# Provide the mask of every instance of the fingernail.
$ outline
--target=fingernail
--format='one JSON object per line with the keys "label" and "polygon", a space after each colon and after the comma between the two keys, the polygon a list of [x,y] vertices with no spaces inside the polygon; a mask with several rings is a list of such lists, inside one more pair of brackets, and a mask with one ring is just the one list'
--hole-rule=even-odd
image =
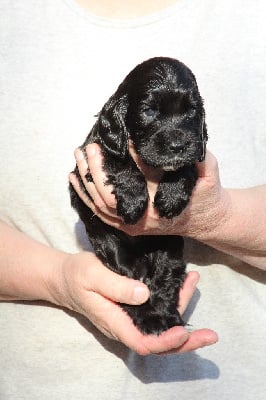
{"label": "fingernail", "polygon": [[189,273],[191,274],[190,277],[191,275],[191,280],[190,284],[192,288],[195,288],[197,285],[200,279],[200,275],[197,273],[193,272]]}
{"label": "fingernail", "polygon": [[192,288],[195,288],[197,285],[199,281],[199,279],[197,276],[196,279],[195,277],[191,283]]}
{"label": "fingernail", "polygon": [[80,161],[85,158],[84,157],[84,156],[82,151],[79,149],[79,148],[75,150],[74,155],[75,155],[76,161]]}
{"label": "fingernail", "polygon": [[147,301],[150,295],[148,288],[143,287],[139,286],[137,287],[135,287],[133,291],[133,300],[134,304],[141,304]]}
{"label": "fingernail", "polygon": [[69,178],[69,182],[73,184],[76,180],[75,178],[76,178],[75,174],[72,172],[71,172],[68,177]]}
{"label": "fingernail", "polygon": [[216,333],[211,336],[212,337],[206,338],[206,345],[209,346],[207,345],[212,345],[218,342],[219,339],[217,334]]}

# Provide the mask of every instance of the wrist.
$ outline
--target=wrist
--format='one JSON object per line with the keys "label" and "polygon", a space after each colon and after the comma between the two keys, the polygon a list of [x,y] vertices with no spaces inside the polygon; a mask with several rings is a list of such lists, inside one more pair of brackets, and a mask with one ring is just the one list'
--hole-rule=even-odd
{"label": "wrist", "polygon": [[[207,231],[203,234],[198,239],[208,245],[216,249],[240,259],[246,263],[265,270],[265,261],[266,257],[265,244],[265,211],[264,207],[265,201],[265,186],[245,189],[230,189],[224,190],[227,200],[223,202],[223,206],[219,208],[220,216],[217,220],[218,221],[215,227]],[[257,204],[264,204],[260,209]]]}
{"label": "wrist", "polygon": [[227,235],[229,229],[229,225],[232,218],[233,212],[233,206],[232,199],[230,193],[227,189],[220,187],[219,192],[216,196],[206,203],[206,209],[202,215],[199,215],[198,230],[194,236],[194,238],[206,244],[210,244],[217,241],[219,242],[224,239]]}
{"label": "wrist", "polygon": [[55,251],[54,258],[52,263],[47,267],[46,271],[44,271],[43,280],[43,285],[45,292],[44,294],[45,298],[44,300],[63,307],[67,307],[65,288],[64,276],[65,272],[65,266],[69,263],[73,256],[72,254],[59,251]]}

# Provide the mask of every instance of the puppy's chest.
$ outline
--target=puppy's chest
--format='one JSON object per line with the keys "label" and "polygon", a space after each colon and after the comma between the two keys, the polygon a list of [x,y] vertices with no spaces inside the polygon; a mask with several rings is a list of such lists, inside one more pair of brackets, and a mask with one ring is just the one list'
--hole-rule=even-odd
{"label": "puppy's chest", "polygon": [[162,169],[149,166],[143,163],[143,162],[138,156],[133,147],[131,143],[130,142],[129,151],[131,156],[134,163],[142,174],[144,176],[149,194],[150,200],[153,201],[154,199],[155,194],[157,191],[159,183],[164,175],[164,171]]}

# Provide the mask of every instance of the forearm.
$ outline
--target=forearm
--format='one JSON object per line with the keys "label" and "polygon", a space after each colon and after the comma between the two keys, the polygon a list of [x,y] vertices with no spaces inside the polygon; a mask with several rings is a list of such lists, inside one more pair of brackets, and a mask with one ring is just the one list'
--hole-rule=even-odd
{"label": "forearm", "polygon": [[66,253],[47,246],[40,243],[21,232],[0,221],[0,300],[44,300],[62,306],[74,309],[75,298],[79,299],[80,293],[96,292],[104,297],[110,297],[113,301],[131,304],[140,304],[146,301],[149,296],[149,291],[144,283],[118,275],[106,268],[92,252],[82,252],[75,254]]}
{"label": "forearm", "polygon": [[19,231],[0,221],[0,300],[39,300],[54,301],[51,288],[54,283],[56,272],[67,256],[67,254],[44,245],[36,241]]}
{"label": "forearm", "polygon": [[234,256],[253,266],[266,270],[266,185],[245,189],[226,190],[227,203],[225,209],[226,209],[220,222],[210,230],[206,228],[203,233],[199,236],[199,240],[212,247]]}

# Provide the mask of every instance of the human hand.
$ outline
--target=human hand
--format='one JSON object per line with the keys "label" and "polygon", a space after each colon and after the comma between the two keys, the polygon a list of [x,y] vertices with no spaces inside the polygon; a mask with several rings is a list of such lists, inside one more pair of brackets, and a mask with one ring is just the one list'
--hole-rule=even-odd
{"label": "human hand", "polygon": [[[93,253],[84,252],[74,255],[67,255],[60,269],[55,272],[57,276],[53,279],[56,288],[53,292],[53,302],[86,316],[96,327],[108,337],[121,342],[134,351],[142,355],[188,352],[204,346],[211,345],[217,341],[216,333],[208,329],[197,330],[190,333],[182,326],[173,327],[159,336],[153,335],[143,335],[134,325],[131,319],[119,305],[119,302],[130,304],[140,304],[148,299],[150,290],[142,283],[116,274],[105,267]],[[189,272],[181,290],[178,310],[182,314],[188,306],[196,287],[199,277],[198,272]]]}
{"label": "human hand", "polygon": [[[219,225],[223,223],[228,213],[230,198],[226,190],[221,187],[218,166],[216,158],[208,151],[207,152],[205,161],[197,164],[199,178],[193,192],[189,203],[185,209],[179,216],[172,219],[160,218],[157,211],[153,206],[153,200],[158,184],[160,173],[153,169],[142,165],[137,155],[133,155],[137,164],[142,170],[146,177],[150,199],[147,210],[142,218],[135,225],[126,225],[116,213],[116,201],[110,185],[105,185],[106,177],[102,167],[102,158],[100,147],[96,144],[91,144],[86,147],[88,162],[85,158],[82,152],[78,149],[75,153],[78,168],[84,184],[93,201],[82,191],[74,174],[70,174],[70,181],[80,197],[88,207],[90,207],[96,215],[106,223],[131,235],[164,235],[171,234],[191,237],[202,241],[206,240],[213,230],[217,229]],[[85,176],[89,168],[94,182],[87,182]]]}

